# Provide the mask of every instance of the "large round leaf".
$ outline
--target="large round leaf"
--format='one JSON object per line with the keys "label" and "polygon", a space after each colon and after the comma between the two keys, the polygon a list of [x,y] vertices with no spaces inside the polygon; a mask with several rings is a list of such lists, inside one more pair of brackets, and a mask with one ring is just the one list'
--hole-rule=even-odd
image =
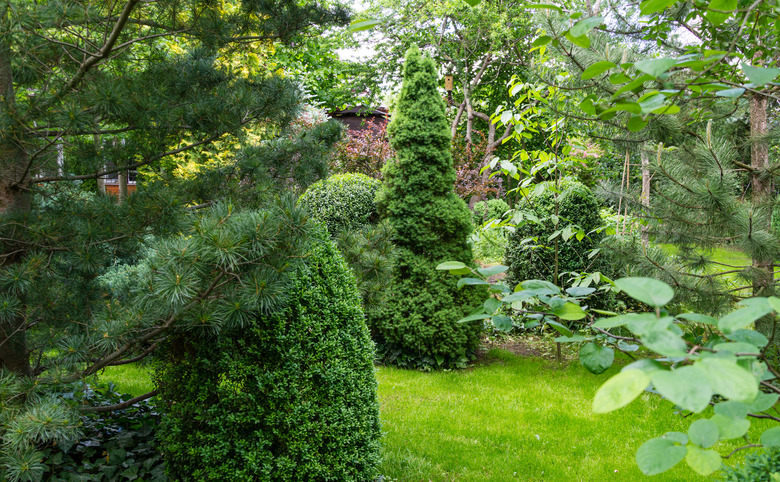
{"label": "large round leaf", "polygon": [[696,365],[703,367],[706,372],[712,388],[714,392],[722,395],[728,399],[750,404],[754,401],[758,393],[758,382],[751,372],[738,365],[735,358],[706,358]]}
{"label": "large round leaf", "polygon": [[672,371],[657,371],[651,374],[651,380],[657,391],[666,398],[683,409],[699,413],[709,406],[712,395],[712,390],[707,378],[707,374],[702,368],[695,366],[684,366]]}
{"label": "large round leaf", "polygon": [[660,281],[651,278],[633,277],[622,278],[615,281],[615,285],[629,296],[637,300],[655,308],[662,307],[671,301],[674,296],[674,290],[668,285]]}
{"label": "large round leaf", "polygon": [[593,409],[595,413],[607,413],[621,408],[629,403],[642,393],[646,389],[650,382],[650,377],[642,371],[638,370],[624,370],[611,378],[599,388],[594,398],[593,405]]}
{"label": "large round leaf", "polygon": [[720,469],[722,461],[719,453],[714,450],[704,450],[694,445],[689,445],[687,448],[686,461],[693,470],[703,476],[707,476]]}
{"label": "large round leaf", "polygon": [[601,346],[594,343],[587,343],[581,347],[579,353],[580,363],[591,372],[598,375],[610,368],[614,360],[614,348]]}
{"label": "large round leaf", "polygon": [[763,432],[760,439],[762,444],[767,447],[780,447],[780,427],[773,427]]}
{"label": "large round leaf", "polygon": [[685,458],[687,452],[686,447],[677,444],[672,440],[663,437],[659,437],[647,441],[639,448],[636,454],[636,462],[642,472],[646,475],[655,475],[664,472],[668,470]]}
{"label": "large round leaf", "polygon": [[691,442],[703,448],[709,448],[719,441],[719,434],[717,425],[709,419],[700,419],[693,422],[689,427],[688,434]]}

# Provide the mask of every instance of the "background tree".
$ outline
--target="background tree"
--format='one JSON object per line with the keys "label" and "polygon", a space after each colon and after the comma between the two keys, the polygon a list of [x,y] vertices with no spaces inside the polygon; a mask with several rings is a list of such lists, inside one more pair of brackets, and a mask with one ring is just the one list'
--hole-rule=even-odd
{"label": "background tree", "polygon": [[383,184],[376,198],[380,213],[394,228],[397,257],[385,306],[369,323],[382,346],[392,353],[397,362],[405,363],[411,359],[426,365],[450,365],[465,362],[468,354],[477,346],[480,327],[455,323],[469,310],[479,297],[479,293],[458,291],[453,280],[434,270],[439,262],[454,259],[473,260],[467,239],[472,229],[469,210],[453,191],[455,176],[450,150],[451,139],[444,110],[444,104],[437,89],[437,73],[434,62],[429,58],[424,59],[415,46],[407,52],[401,95],[388,131],[396,156],[385,166]]}

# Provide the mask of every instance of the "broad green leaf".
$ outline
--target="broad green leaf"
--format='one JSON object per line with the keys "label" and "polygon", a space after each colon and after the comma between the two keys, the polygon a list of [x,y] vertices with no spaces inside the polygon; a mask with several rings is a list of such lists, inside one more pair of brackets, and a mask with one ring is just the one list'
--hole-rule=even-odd
{"label": "broad green leaf", "polygon": [[583,37],[595,27],[603,23],[604,19],[601,17],[593,16],[580,21],[571,28],[569,32],[572,36],[577,37]]}
{"label": "broad green leaf", "polygon": [[472,321],[488,319],[492,317],[492,315],[485,313],[481,314],[470,315],[466,317],[462,318],[457,321],[457,323],[464,323]]}
{"label": "broad green leaf", "polygon": [[728,399],[750,404],[754,401],[758,393],[758,382],[751,372],[740,366],[736,363],[736,359],[716,358],[712,357],[703,359],[697,365],[702,367],[706,372],[712,388],[714,392],[722,395]]}
{"label": "broad green leaf", "polygon": [[718,96],[730,98],[737,98],[741,96],[745,92],[745,88],[733,88],[729,89],[726,89],[715,92],[715,95]]}
{"label": "broad green leaf", "polygon": [[732,418],[745,418],[749,411],[749,405],[732,400],[717,403],[714,407],[714,413],[717,414]]}
{"label": "broad green leaf", "polygon": [[760,439],[761,443],[766,447],[780,447],[780,427],[772,427],[762,433]]}
{"label": "broad green leaf", "polygon": [[655,317],[649,318],[641,317],[643,318],[637,317],[630,321],[628,325],[628,329],[637,335],[645,335],[655,331],[664,330],[670,327],[675,318],[666,316],[666,317],[657,318]]}
{"label": "broad green leaf", "polygon": [[664,73],[677,64],[677,60],[669,58],[659,58],[657,59],[651,59],[639,61],[634,63],[634,67],[638,70],[647,74],[653,77],[657,77]]}
{"label": "broad green leaf", "polygon": [[509,269],[507,266],[501,265],[492,266],[483,268],[478,268],[477,271],[483,276],[488,277],[496,275],[504,272]]}
{"label": "broad green leaf", "polygon": [[703,476],[707,476],[720,469],[722,462],[720,454],[714,450],[704,450],[694,445],[689,445],[687,448],[687,453],[685,458],[688,465],[696,472]]}
{"label": "broad green leaf", "polygon": [[705,449],[713,446],[719,439],[719,434],[717,426],[715,423],[708,419],[700,419],[693,422],[688,429],[688,434],[691,442]]}
{"label": "broad green leaf", "polygon": [[565,290],[569,295],[577,297],[580,296],[586,296],[593,293],[597,290],[592,287],[570,287]]}
{"label": "broad green leaf", "polygon": [[491,318],[492,323],[496,328],[501,331],[508,332],[512,330],[514,325],[512,320],[510,317],[503,315],[496,315]]}
{"label": "broad green leaf", "polygon": [[612,98],[615,99],[625,92],[629,91],[633,91],[637,89],[641,89],[646,81],[650,81],[656,78],[647,74],[645,74],[639,77],[638,77],[627,84],[621,87],[613,94]]}
{"label": "broad green leaf", "polygon": [[597,375],[602,373],[611,367],[614,360],[614,350],[610,347],[606,347],[600,346],[594,343],[587,343],[580,348],[579,355],[580,363],[589,371]]}
{"label": "broad green leaf", "polygon": [[757,86],[762,86],[775,80],[780,74],[780,68],[771,68],[755,67],[742,63],[742,68],[751,83]]}
{"label": "broad green leaf", "polygon": [[653,114],[660,115],[671,115],[676,114],[680,112],[680,106],[673,104],[669,105],[665,105],[651,111]]}
{"label": "broad green leaf", "polygon": [[624,367],[621,371],[632,370],[639,370],[649,375],[657,371],[665,369],[663,365],[657,361],[652,359],[642,358]]}
{"label": "broad green leaf", "polygon": [[767,315],[773,311],[768,302],[764,304],[755,304],[739,309],[728,314],[718,321],[718,328],[725,333],[730,333],[740,329],[748,328],[751,324],[762,317]]}
{"label": "broad green leaf", "polygon": [[621,326],[624,326],[633,321],[642,320],[649,322],[653,322],[657,319],[654,314],[646,313],[627,313],[627,314],[606,318],[602,318],[596,321],[592,326],[603,329],[608,329]]}
{"label": "broad green leaf", "polygon": [[552,37],[545,35],[543,35],[534,40],[533,44],[532,42],[532,47],[538,47],[546,44],[552,41]]}
{"label": "broad green leaf", "polygon": [[591,115],[595,115],[596,111],[596,110],[593,103],[593,99],[587,98],[580,102],[579,106],[581,110],[587,114]]}
{"label": "broad green leaf", "polygon": [[481,3],[481,0],[464,0],[466,3],[472,7],[474,7],[480,3]]}
{"label": "broad green leaf", "polygon": [[501,306],[501,302],[495,298],[491,297],[483,302],[484,311],[487,313],[495,313]]}
{"label": "broad green leaf", "polygon": [[776,404],[780,395],[776,394],[769,394],[760,392],[753,403],[751,405],[749,409],[750,413],[757,413],[769,410]]}
{"label": "broad green leaf", "polygon": [[718,414],[715,414],[710,420],[718,427],[719,437],[720,440],[729,440],[743,436],[748,430],[750,426],[750,421],[745,419],[737,419]]}
{"label": "broad green leaf", "polygon": [[470,278],[466,277],[468,278],[461,278],[458,280],[457,287],[460,288],[467,285],[488,285],[489,283],[484,280],[477,278]]}
{"label": "broad green leaf", "polygon": [[637,132],[643,129],[649,122],[645,120],[640,116],[636,115],[630,118],[626,125],[627,129],[632,132]]}
{"label": "broad green leaf", "polygon": [[667,328],[646,331],[640,338],[645,347],[662,355],[671,357],[684,356],[687,351],[687,346],[680,336],[674,333]]}
{"label": "broad green leaf", "polygon": [[573,336],[573,332],[568,328],[560,323],[551,320],[547,320],[547,324],[551,326],[559,333],[564,336],[568,336],[569,337]]}
{"label": "broad green leaf", "polygon": [[651,380],[657,391],[666,398],[683,409],[698,413],[708,407],[712,394],[712,390],[708,382],[704,370],[696,366],[685,366],[672,371],[656,371],[650,375]]}
{"label": "broad green leaf", "polygon": [[574,36],[570,32],[566,32],[565,38],[574,44],[582,48],[590,48],[590,40],[586,35],[579,37]]}
{"label": "broad green leaf", "polygon": [[501,299],[502,302],[507,303],[511,303],[517,301],[521,301],[532,298],[537,295],[534,291],[524,290],[523,291],[515,292],[506,296]]}
{"label": "broad green leaf", "polygon": [[646,475],[655,475],[664,472],[668,470],[685,458],[687,452],[686,447],[677,444],[673,441],[662,437],[658,437],[649,440],[640,446],[636,454],[636,462],[641,471]]}
{"label": "broad green leaf", "polygon": [[616,72],[618,73],[611,74],[609,78],[610,83],[617,85],[618,84],[622,84],[631,81],[631,78],[626,75],[622,72]]}
{"label": "broad green leaf", "polygon": [[706,14],[707,19],[714,25],[720,25],[726,21],[731,15],[730,13],[721,13],[724,12],[732,12],[737,9],[738,0],[711,0],[709,4],[707,13]]}
{"label": "broad green leaf", "polygon": [[670,6],[675,4],[678,0],[644,0],[640,5],[640,14],[644,16],[663,11]]}
{"label": "broad green leaf", "polygon": [[756,354],[760,351],[758,347],[752,344],[743,342],[728,342],[726,343],[719,343],[712,348],[717,352],[721,352],[721,351],[729,353],[736,355],[737,353],[744,354],[749,354],[747,353]]}
{"label": "broad green leaf", "polygon": [[684,313],[676,315],[676,318],[681,319],[688,320],[693,322],[711,325],[717,324],[717,319],[706,315],[695,313]]}
{"label": "broad green leaf", "polygon": [[600,387],[594,398],[593,405],[593,409],[595,413],[607,413],[619,409],[631,402],[643,392],[648,386],[650,382],[650,377],[642,371],[633,369],[631,370],[624,370],[611,378]]}
{"label": "broad green leaf", "polygon": [[773,296],[770,297],[766,299],[768,303],[774,311],[780,313],[780,298]]}
{"label": "broad green leaf", "polygon": [[526,290],[538,290],[536,291],[548,290],[555,294],[560,294],[560,290],[557,286],[552,283],[546,281],[540,280],[528,280],[521,283],[522,288]]}
{"label": "broad green leaf", "polygon": [[455,261],[451,261],[447,262],[444,262],[437,265],[436,270],[451,270],[467,268],[467,267],[464,263]]}
{"label": "broad green leaf", "polygon": [[637,300],[655,308],[664,306],[671,301],[674,296],[674,290],[668,285],[660,281],[650,278],[631,277],[627,278],[622,278],[615,281],[615,285],[629,296]]}
{"label": "broad green leaf", "polygon": [[374,19],[365,19],[363,20],[356,20],[350,23],[350,26],[348,27],[348,31],[355,32],[369,30],[382,23],[382,21]]}
{"label": "broad green leaf", "polygon": [[571,302],[566,302],[561,308],[554,310],[554,314],[563,320],[571,320],[569,321],[579,320],[585,318],[587,315],[582,309],[581,307]]}
{"label": "broad green leaf", "polygon": [[618,66],[614,63],[609,61],[600,61],[590,66],[584,70],[581,76],[582,80],[587,80],[602,74],[607,71]]}
{"label": "broad green leaf", "polygon": [[657,93],[639,102],[639,105],[643,114],[649,113],[658,108],[663,106],[665,99],[665,94]]}

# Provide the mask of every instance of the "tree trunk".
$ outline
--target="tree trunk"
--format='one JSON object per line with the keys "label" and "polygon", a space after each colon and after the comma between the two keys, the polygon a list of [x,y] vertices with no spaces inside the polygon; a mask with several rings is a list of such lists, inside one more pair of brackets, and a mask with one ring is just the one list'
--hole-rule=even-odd
{"label": "tree trunk", "polygon": [[[644,145],[640,150],[641,168],[642,179],[641,204],[647,208],[649,208],[650,202],[650,182],[649,157]],[[647,248],[649,241],[649,236],[648,227],[646,224],[641,227],[641,240],[644,247]],[[660,143],[659,145],[659,153],[660,151]]]}
{"label": "tree trunk", "polygon": [[[771,231],[770,217],[761,212],[771,202],[772,188],[771,178],[768,174],[769,162],[768,145],[765,138],[768,131],[767,104],[767,98],[758,94],[753,94],[750,101],[751,161],[752,170],[750,179],[752,191],[752,202],[758,213],[754,219],[753,230]],[[752,286],[754,296],[769,296],[773,294],[773,259],[753,259],[752,264],[755,271]],[[756,330],[771,338],[774,331],[774,317],[768,316],[756,321]],[[774,340],[776,346],[779,340]]]}
{"label": "tree trunk", "polygon": [[[0,215],[15,212],[25,212],[30,210],[30,199],[27,188],[29,184],[30,174],[28,168],[29,157],[18,140],[22,131],[13,126],[6,128],[0,140]],[[0,365],[20,375],[32,375],[26,340],[26,321],[22,315],[0,323]],[[11,51],[7,44],[0,44],[0,108],[12,114],[15,109],[15,95],[11,65]],[[5,11],[0,11],[0,21],[5,17]],[[8,118],[13,119],[15,115],[8,115]],[[7,263],[15,260],[6,260]]]}

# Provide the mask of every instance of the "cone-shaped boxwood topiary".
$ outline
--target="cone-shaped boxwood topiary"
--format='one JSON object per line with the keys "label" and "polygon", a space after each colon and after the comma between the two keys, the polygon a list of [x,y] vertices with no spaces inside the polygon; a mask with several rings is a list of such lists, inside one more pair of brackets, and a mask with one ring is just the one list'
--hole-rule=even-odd
{"label": "cone-shaped boxwood topiary", "polygon": [[362,174],[350,173],[348,174],[338,174],[312,184],[300,198],[299,203],[316,217],[324,222],[333,237],[345,229],[361,227],[375,222],[377,217],[374,199],[380,186],[380,181]]}
{"label": "cone-shaped boxwood topiary", "polygon": [[[524,280],[537,279],[554,282],[556,257],[554,240],[547,239],[558,229],[562,229],[571,224],[577,224],[587,233],[602,225],[599,202],[587,187],[577,182],[565,182],[562,186],[562,192],[557,195],[559,223],[555,225],[553,218],[556,200],[552,185],[537,195],[532,195],[518,206],[519,210],[526,211],[539,217],[540,223],[530,222],[516,229],[510,237],[505,256],[505,263],[509,268],[506,281],[513,287]],[[593,260],[588,257],[590,253],[601,242],[602,234],[594,232],[581,240],[572,237],[567,242],[558,237],[558,274],[566,272],[605,271],[600,259]],[[529,238],[536,241],[528,242]]]}
{"label": "cone-shaped boxwood topiary", "polygon": [[467,356],[479,343],[480,324],[457,324],[457,320],[470,312],[484,297],[485,293],[478,290],[457,290],[457,278],[434,269],[439,262],[456,260],[471,263],[473,258],[466,239],[472,231],[471,214],[466,205],[453,191],[455,176],[451,154],[451,140],[443,102],[437,88],[436,68],[430,58],[423,59],[418,49],[414,47],[407,52],[403,85],[398,103],[388,130],[390,142],[397,155],[383,169],[383,184],[376,198],[380,214],[392,224],[398,251],[386,303],[381,311],[372,316],[369,323],[378,341],[397,363],[402,365],[409,362],[431,366],[455,365],[465,362]]}
{"label": "cone-shaped boxwood topiary", "polygon": [[363,481],[376,479],[379,456],[380,427],[373,360],[374,347],[365,324],[353,276],[323,227],[319,226],[301,261],[289,278],[288,303],[281,311],[256,317],[241,328],[223,329],[217,335],[202,329],[178,335],[165,348],[158,363],[156,379],[163,401],[164,421],[159,431],[162,449],[167,461],[169,472],[174,480],[251,481]]}

